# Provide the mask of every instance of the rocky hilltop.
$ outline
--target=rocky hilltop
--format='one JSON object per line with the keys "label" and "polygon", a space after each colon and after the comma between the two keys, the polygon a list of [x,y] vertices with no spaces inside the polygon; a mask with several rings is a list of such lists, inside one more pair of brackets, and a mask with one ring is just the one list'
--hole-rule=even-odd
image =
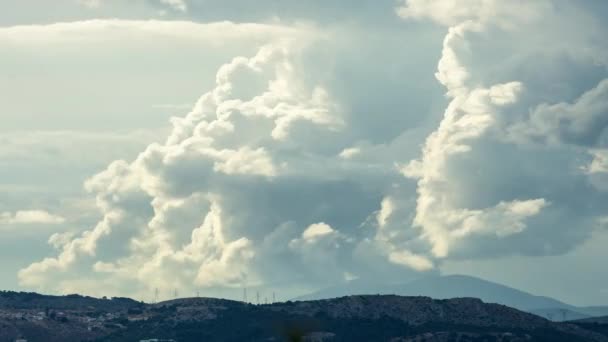
{"label": "rocky hilltop", "polygon": [[535,315],[497,304],[488,304],[474,298],[462,298],[437,300],[426,297],[405,297],[393,295],[359,295],[325,300],[288,302],[261,305],[211,298],[194,298],[173,300],[156,304],[145,304],[125,299],[95,299],[77,296],[55,298],[59,306],[53,307],[47,298],[41,297],[40,307],[30,298],[25,306],[16,298],[19,294],[11,293],[12,300],[0,300],[1,304],[12,303],[0,308],[0,342],[26,339],[30,342],[45,341],[134,341],[154,339],[183,342],[190,341],[418,341],[552,341],[587,341],[608,342],[608,337],[599,329],[585,329],[575,323],[556,323]]}

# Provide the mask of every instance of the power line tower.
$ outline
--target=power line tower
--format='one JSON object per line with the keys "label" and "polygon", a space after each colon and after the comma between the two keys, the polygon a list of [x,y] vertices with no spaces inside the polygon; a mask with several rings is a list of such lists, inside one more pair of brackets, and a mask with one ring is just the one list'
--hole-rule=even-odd
{"label": "power line tower", "polygon": [[200,298],[200,292],[198,289],[196,292],[196,297],[199,298]]}
{"label": "power line tower", "polygon": [[176,287],[174,290],[174,293],[173,294],[175,299],[179,298],[178,297],[178,291]]}
{"label": "power line tower", "polygon": [[259,291],[256,291],[256,304],[259,305],[260,303],[260,296]]}
{"label": "power line tower", "polygon": [[276,298],[275,293],[273,290],[272,297],[272,303],[275,303],[276,302]]}
{"label": "power line tower", "polygon": [[243,301],[244,303],[248,303],[247,292],[247,288],[245,288],[247,287],[243,288]]}
{"label": "power line tower", "polygon": [[159,299],[159,289],[157,288],[155,288],[154,302],[157,303],[158,303]]}

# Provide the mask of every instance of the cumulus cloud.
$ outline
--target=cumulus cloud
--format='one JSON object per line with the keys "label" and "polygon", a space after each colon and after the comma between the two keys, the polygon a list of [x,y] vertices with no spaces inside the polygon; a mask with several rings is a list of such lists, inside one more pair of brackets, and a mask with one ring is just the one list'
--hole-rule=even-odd
{"label": "cumulus cloud", "polygon": [[51,224],[51,225],[64,223],[66,219],[58,215],[52,214],[44,210],[21,210],[14,213],[6,212],[0,213],[0,224],[5,225],[37,224]]}
{"label": "cumulus cloud", "polygon": [[395,205],[393,199],[390,197],[386,197],[382,200],[381,205],[381,207],[376,216],[378,227],[380,228],[384,227],[387,223],[388,218],[390,217],[395,209]]}
{"label": "cumulus cloud", "polygon": [[356,156],[357,155],[361,152],[360,148],[354,147],[350,147],[352,148],[347,148],[341,151],[339,155],[339,157],[340,157],[344,159],[350,159]]}
{"label": "cumulus cloud", "polygon": [[[405,176],[418,179],[418,197],[414,225],[422,228],[425,236],[432,245],[432,252],[435,257],[446,258],[453,243],[472,234],[494,233],[498,236],[518,233],[526,227],[524,220],[537,214],[545,205],[545,199],[532,199],[498,204],[492,207],[473,210],[459,207],[445,190],[445,185],[458,180],[450,178],[448,167],[450,159],[471,150],[471,142],[483,136],[494,123],[498,111],[517,100],[517,94],[522,90],[522,83],[514,82],[493,85],[488,88],[475,88],[468,84],[470,70],[460,62],[455,46],[462,45],[467,33],[483,30],[483,23],[474,21],[466,21],[450,28],[444,40],[442,57],[439,62],[436,77],[448,89],[448,96],[453,97],[438,128],[427,139],[421,159],[410,162],[403,170]],[[434,15],[436,9],[423,7],[416,15],[428,14]],[[471,6],[471,12],[478,13],[481,9]],[[450,13],[443,8],[439,13]],[[443,23],[443,18],[434,18]],[[407,7],[407,11],[411,11],[412,7]],[[408,4],[414,6],[419,3]]]}
{"label": "cumulus cloud", "polygon": [[[562,194],[537,191],[490,192],[487,187],[494,183],[501,183],[497,173],[479,180],[473,174],[489,162],[516,170],[510,159],[492,156],[497,150],[510,151],[507,155],[528,155],[522,149],[522,135],[529,139],[524,143],[529,149],[532,140],[559,140],[560,130],[572,131],[569,136],[579,135],[597,141],[603,130],[604,109],[599,95],[603,89],[602,84],[583,95],[572,104],[545,104],[519,103],[524,96],[527,102],[538,89],[527,88],[524,83],[516,79],[495,83],[487,70],[470,63],[474,50],[489,32],[507,37],[523,35],[527,31],[518,27],[536,27],[542,15],[553,16],[549,2],[529,4],[493,1],[414,1],[404,1],[397,11],[405,19],[429,19],[449,27],[445,38],[436,76],[440,83],[444,86],[451,101],[436,131],[429,135],[423,148],[421,158],[412,161],[401,169],[407,178],[417,179],[417,198],[413,228],[420,228],[420,237],[428,243],[433,258],[466,257],[507,253],[551,253],[552,247],[560,250],[575,245],[595,228],[593,221],[584,214],[575,219],[582,228],[577,238],[567,243],[567,227],[545,244],[546,251],[533,251],[512,241],[524,241],[527,236],[539,235],[531,230],[546,231],[556,212],[563,212],[567,202]],[[385,238],[396,250],[405,249],[404,260],[412,244],[420,251],[418,240],[405,239],[398,243]],[[535,177],[529,170],[521,170],[520,180]],[[562,177],[571,179],[573,183],[579,182],[580,176],[563,173]],[[504,139],[505,132],[518,135],[518,139]],[[533,167],[544,168],[548,166],[538,162]],[[489,246],[502,246],[493,252]],[[563,154],[568,155],[572,152],[565,148]],[[489,143],[494,150],[484,148]],[[530,118],[526,118],[525,112],[530,111]],[[536,133],[543,138],[532,138]]]}
{"label": "cumulus cloud", "polygon": [[583,165],[581,168],[587,175],[591,184],[599,190],[604,191],[608,191],[608,149],[590,149],[588,152],[592,158],[588,165]]}
{"label": "cumulus cloud", "polygon": [[586,169],[585,169],[588,173],[592,174],[599,173],[608,173],[608,150],[593,150],[590,152],[593,157],[593,159]]}
{"label": "cumulus cloud", "polygon": [[[527,25],[543,25],[545,2],[467,1],[403,1],[398,14],[407,21],[426,18],[447,28],[435,76],[446,92],[448,104],[442,115],[391,124],[403,116],[423,116],[414,109],[404,108],[386,115],[388,124],[378,124],[387,106],[375,105],[361,111],[362,97],[377,105],[367,83],[357,84],[365,96],[341,96],[346,82],[333,80],[358,69],[339,69],[349,54],[338,54],[336,63],[328,62],[328,47],[343,37],[311,29],[248,24],[214,23],[193,30],[189,23],[140,22],[134,30],[151,29],[161,35],[183,34],[198,39],[221,40],[213,34],[249,36],[252,28],[265,32],[255,36],[261,42],[254,54],[240,54],[217,69],[213,87],[199,98],[187,115],[171,118],[171,130],[163,142],[148,145],[134,160],[117,160],[86,182],[85,189],[95,196],[102,220],[79,235],[55,235],[48,240],[58,254],[31,264],[18,274],[24,286],[55,291],[73,289],[87,293],[148,294],[155,288],[235,288],[247,286],[317,287],[348,278],[382,277],[399,280],[425,272],[436,272],[445,260],[456,258],[486,258],[516,254],[539,255],[565,253],[589,237],[600,216],[603,195],[587,183],[588,174],[604,174],[603,133],[592,130],[603,123],[603,86],[564,102],[546,96],[547,90],[523,77],[528,74],[516,68],[531,58],[527,51],[520,57],[517,43],[525,39]],[[61,40],[74,39],[63,25],[55,25],[39,35]],[[514,58],[494,55],[495,34],[504,37]],[[17,32],[34,41],[41,38],[29,28],[16,28],[5,31],[5,38]],[[114,23],[86,22],[82,28],[90,33]],[[573,200],[572,191],[589,191],[588,200]],[[590,145],[573,133],[595,137]],[[489,61],[473,64],[478,52]],[[407,94],[413,104],[420,96]]]}
{"label": "cumulus cloud", "polygon": [[[164,144],[152,144],[132,162],[116,161],[103,172],[87,181],[86,189],[96,195],[98,208],[103,212],[103,218],[95,227],[72,239],[57,235],[49,241],[61,251],[57,257],[45,259],[22,270],[19,275],[22,283],[27,286],[42,284],[41,280],[55,277],[58,271],[66,277],[57,286],[65,284],[80,271],[87,268],[99,276],[120,278],[117,287],[135,281],[143,287],[172,285],[178,287],[231,287],[256,282],[259,277],[254,266],[248,266],[257,255],[255,241],[263,232],[255,231],[263,228],[245,220],[248,215],[256,215],[255,206],[234,208],[243,186],[273,184],[278,177],[301,177],[306,174],[290,163],[289,149],[300,144],[297,136],[290,133],[301,125],[310,124],[321,130],[335,131],[341,128],[341,117],[321,86],[300,82],[290,54],[295,53],[289,42],[265,45],[253,58],[238,57],[218,69],[215,89],[202,96],[189,114],[182,118],[174,118],[172,131]],[[303,235],[304,240],[329,233],[313,225]],[[147,281],[154,276],[158,281]]]}
{"label": "cumulus cloud", "polygon": [[417,271],[427,271],[434,268],[433,262],[428,258],[420,255],[414,254],[406,250],[401,250],[389,254],[389,260],[396,264],[401,264],[411,268]]}
{"label": "cumulus cloud", "polygon": [[55,233],[49,237],[48,242],[48,243],[56,249],[60,249],[64,246],[71,240],[73,239],[74,235],[74,233],[70,232],[64,232],[62,233]]}
{"label": "cumulus cloud", "polygon": [[302,239],[305,241],[313,241],[318,238],[331,234],[335,232],[330,226],[324,223],[319,223],[309,226],[302,234]]}

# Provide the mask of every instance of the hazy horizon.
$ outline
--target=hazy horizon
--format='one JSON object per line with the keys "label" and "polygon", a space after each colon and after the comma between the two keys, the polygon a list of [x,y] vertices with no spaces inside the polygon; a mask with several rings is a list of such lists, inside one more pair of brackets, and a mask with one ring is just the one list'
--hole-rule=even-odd
{"label": "hazy horizon", "polygon": [[608,260],[608,84],[608,2],[600,0],[457,0],[264,1],[174,0],[4,0],[0,10],[0,289],[60,294],[77,293],[98,296],[126,296],[149,301],[158,287],[169,299],[175,288],[185,297],[196,294],[240,299],[243,287],[278,293],[283,301],[353,279],[373,279],[379,283],[401,283],[431,275],[465,274],[580,306],[608,305],[608,273],[602,260]]}

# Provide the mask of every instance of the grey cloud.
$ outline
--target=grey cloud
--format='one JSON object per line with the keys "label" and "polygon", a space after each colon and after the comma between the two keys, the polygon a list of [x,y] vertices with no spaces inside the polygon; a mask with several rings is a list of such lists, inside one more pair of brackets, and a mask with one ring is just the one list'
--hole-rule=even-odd
{"label": "grey cloud", "polygon": [[596,87],[586,92],[572,103],[541,104],[530,113],[529,121],[516,124],[509,128],[509,134],[516,139],[526,139],[546,143],[561,143],[592,147],[608,147],[608,79],[601,81]]}

